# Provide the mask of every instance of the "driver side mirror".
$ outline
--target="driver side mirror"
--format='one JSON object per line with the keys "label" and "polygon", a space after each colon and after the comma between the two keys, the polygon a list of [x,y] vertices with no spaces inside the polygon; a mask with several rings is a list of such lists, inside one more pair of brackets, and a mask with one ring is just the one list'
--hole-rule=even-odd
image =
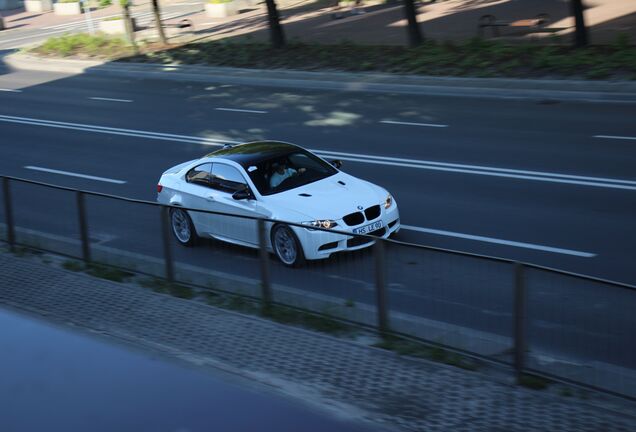
{"label": "driver side mirror", "polygon": [[232,198],[235,200],[244,200],[248,199],[248,200],[253,198],[253,195],[248,187],[237,191],[232,194]]}
{"label": "driver side mirror", "polygon": [[337,160],[331,160],[330,162],[335,168],[339,169],[342,165],[342,162],[343,161],[335,159]]}

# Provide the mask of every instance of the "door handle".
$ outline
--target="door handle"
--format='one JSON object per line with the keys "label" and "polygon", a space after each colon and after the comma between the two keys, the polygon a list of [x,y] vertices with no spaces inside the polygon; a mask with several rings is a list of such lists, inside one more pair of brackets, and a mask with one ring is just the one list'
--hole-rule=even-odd
{"label": "door handle", "polygon": [[215,197],[213,196],[209,196],[205,199],[208,201],[213,201],[211,202],[215,201]]}

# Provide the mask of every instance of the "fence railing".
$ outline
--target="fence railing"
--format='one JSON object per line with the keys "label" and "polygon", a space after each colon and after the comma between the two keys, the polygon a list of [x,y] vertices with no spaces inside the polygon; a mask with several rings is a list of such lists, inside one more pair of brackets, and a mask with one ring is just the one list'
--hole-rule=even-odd
{"label": "fence railing", "polygon": [[[18,245],[29,246],[81,259],[87,263],[98,262],[161,277],[165,279],[260,298],[265,308],[275,303],[305,309],[376,329],[382,334],[406,335],[451,349],[512,366],[518,377],[526,373],[536,373],[596,388],[630,398],[636,398],[636,288],[628,285],[509,260],[342,232],[346,236],[363,238],[374,243],[370,248],[334,255],[325,260],[310,262],[303,268],[291,269],[271,258],[267,236],[273,220],[200,209],[184,209],[192,213],[208,214],[225,224],[240,223],[257,233],[258,247],[256,251],[211,240],[195,250],[178,246],[172,235],[169,217],[170,205],[74,189],[3,175],[1,219],[5,228],[2,238],[12,249]],[[340,231],[311,228],[331,234]],[[305,229],[306,225],[284,222]]]}

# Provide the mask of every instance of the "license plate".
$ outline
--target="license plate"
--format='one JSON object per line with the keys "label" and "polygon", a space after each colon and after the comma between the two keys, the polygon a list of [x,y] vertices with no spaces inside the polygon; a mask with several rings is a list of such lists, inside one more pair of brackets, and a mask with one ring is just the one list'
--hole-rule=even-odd
{"label": "license plate", "polygon": [[375,231],[383,227],[383,223],[381,220],[358,228],[353,229],[353,233],[356,234],[367,234],[371,232]]}

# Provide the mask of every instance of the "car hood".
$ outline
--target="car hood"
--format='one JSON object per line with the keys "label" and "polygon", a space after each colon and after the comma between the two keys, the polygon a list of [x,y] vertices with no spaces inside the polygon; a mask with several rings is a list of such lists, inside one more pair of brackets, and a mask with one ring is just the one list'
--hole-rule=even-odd
{"label": "car hood", "polygon": [[[334,176],[263,198],[276,209],[287,209],[290,214],[300,214],[306,216],[306,220],[325,219],[337,220],[350,213],[360,211],[359,206],[365,209],[370,206],[379,204],[385,200],[387,192],[383,189],[373,184],[340,172]],[[285,214],[281,214],[281,219],[297,222],[287,218]]]}

